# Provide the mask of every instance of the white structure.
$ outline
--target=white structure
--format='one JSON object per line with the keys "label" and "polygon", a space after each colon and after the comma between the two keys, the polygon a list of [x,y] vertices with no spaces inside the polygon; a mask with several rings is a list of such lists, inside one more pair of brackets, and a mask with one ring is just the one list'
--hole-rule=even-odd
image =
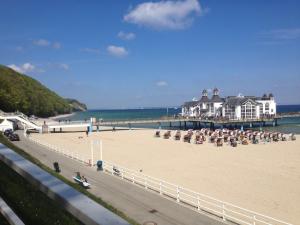
{"label": "white structure", "polygon": [[10,121],[6,119],[0,119],[0,131],[3,132],[8,129],[12,129],[13,131],[14,125],[13,127],[13,122]]}
{"label": "white structure", "polygon": [[273,94],[266,95],[265,93],[262,97],[248,96],[244,96],[240,95],[236,96],[229,96],[225,98],[221,98],[219,95],[219,90],[215,87],[211,100],[208,96],[207,90],[203,90],[201,99],[199,100],[184,103],[182,107],[182,115],[190,117],[221,117],[229,119],[252,119],[265,117],[272,116],[276,115],[276,103]]}
{"label": "white structure", "polygon": [[197,100],[189,102],[186,102],[182,107],[182,115],[185,116],[199,117],[200,116],[211,116],[215,117],[217,116],[221,116],[221,107],[224,101],[224,99],[220,98],[219,95],[219,91],[216,87],[213,91],[213,95],[211,99],[208,98],[208,94],[207,90],[204,89],[202,92],[202,97],[197,102]]}

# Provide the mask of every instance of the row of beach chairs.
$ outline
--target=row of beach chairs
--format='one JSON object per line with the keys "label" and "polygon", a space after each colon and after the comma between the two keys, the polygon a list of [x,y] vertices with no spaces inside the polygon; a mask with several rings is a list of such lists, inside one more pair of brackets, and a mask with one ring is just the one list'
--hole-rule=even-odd
{"label": "row of beach chairs", "polygon": [[[237,147],[237,144],[247,145],[251,143],[251,144],[255,144],[271,142],[285,141],[290,140],[292,141],[297,140],[295,134],[290,134],[288,135],[278,132],[254,131],[250,130],[245,131],[239,130],[218,129],[214,131],[207,129],[203,129],[195,131],[190,129],[183,136],[182,140],[185,142],[191,143],[193,137],[194,135],[194,144],[203,144],[207,140],[212,143],[219,147],[226,143],[233,147]],[[181,131],[177,130],[173,136],[174,140],[181,140]],[[163,138],[167,139],[171,138],[171,132],[170,130],[163,133]],[[160,131],[156,131],[154,137],[161,137]]]}

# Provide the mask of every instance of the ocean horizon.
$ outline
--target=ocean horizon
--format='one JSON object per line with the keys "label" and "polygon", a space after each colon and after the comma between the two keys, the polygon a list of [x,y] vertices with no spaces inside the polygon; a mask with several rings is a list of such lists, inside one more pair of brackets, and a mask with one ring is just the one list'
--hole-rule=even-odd
{"label": "ocean horizon", "polygon": [[[181,106],[164,106],[147,107],[139,106],[141,107],[137,107],[119,108],[88,108],[87,112],[88,111],[92,111],[105,110],[133,110],[150,109],[170,109],[174,108],[181,109]],[[295,112],[291,110],[300,111],[300,104],[280,104],[282,105],[277,105],[277,111],[281,113],[284,112]]]}
{"label": "ocean horizon", "polygon": [[[71,115],[61,118],[56,119],[59,120],[89,120],[89,118],[93,117],[97,119],[101,119],[104,121],[129,120],[146,119],[158,119],[165,116],[171,116],[178,115],[181,111],[181,107],[148,107],[150,108],[143,107],[145,108],[132,109],[134,108],[126,109],[90,109],[86,111],[81,112],[77,112]],[[295,133],[300,134],[300,117],[291,117],[289,118],[283,118],[277,122],[279,126],[275,127],[269,126],[265,127],[266,130],[275,130],[286,133]],[[300,112],[300,105],[277,105],[277,113]],[[159,125],[155,124],[140,124],[132,127],[141,128],[150,128],[157,129]],[[179,124],[173,122],[172,129],[179,129]],[[161,128],[168,128],[169,124],[161,124]]]}

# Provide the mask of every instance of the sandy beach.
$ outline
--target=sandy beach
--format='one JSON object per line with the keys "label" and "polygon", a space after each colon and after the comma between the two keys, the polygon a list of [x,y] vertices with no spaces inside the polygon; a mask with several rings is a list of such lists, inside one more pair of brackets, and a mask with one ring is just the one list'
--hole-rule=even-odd
{"label": "sandy beach", "polygon": [[[216,198],[284,221],[296,224],[300,224],[300,135],[296,141],[291,141],[243,146],[239,145],[235,148],[225,145],[219,148],[212,144],[206,142],[202,145],[197,145],[171,139],[154,138],[154,130],[125,130],[114,132],[110,131],[94,132],[88,138],[83,132],[69,133],[31,134],[34,138],[46,143],[68,150],[87,158],[91,159],[91,152],[90,147],[92,140],[102,140],[103,146],[103,160],[115,163],[133,170],[141,170],[146,174]],[[94,161],[100,158],[100,146],[94,145]]]}

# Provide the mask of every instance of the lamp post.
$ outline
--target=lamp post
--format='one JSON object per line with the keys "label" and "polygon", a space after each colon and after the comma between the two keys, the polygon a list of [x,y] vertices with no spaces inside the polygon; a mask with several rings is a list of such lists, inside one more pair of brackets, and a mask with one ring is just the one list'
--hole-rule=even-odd
{"label": "lamp post", "polygon": [[100,148],[100,159],[102,162],[103,158],[103,151],[102,144],[102,140],[91,140],[91,165],[95,164],[94,163],[94,149],[96,145],[97,147],[97,144]]}
{"label": "lamp post", "polygon": [[100,160],[103,161],[102,152],[103,154],[102,147],[102,141],[100,139]]}
{"label": "lamp post", "polygon": [[95,141],[91,140],[91,166],[93,166],[93,160],[94,155],[93,152],[94,154],[93,150],[94,152],[93,148],[94,142]]}

